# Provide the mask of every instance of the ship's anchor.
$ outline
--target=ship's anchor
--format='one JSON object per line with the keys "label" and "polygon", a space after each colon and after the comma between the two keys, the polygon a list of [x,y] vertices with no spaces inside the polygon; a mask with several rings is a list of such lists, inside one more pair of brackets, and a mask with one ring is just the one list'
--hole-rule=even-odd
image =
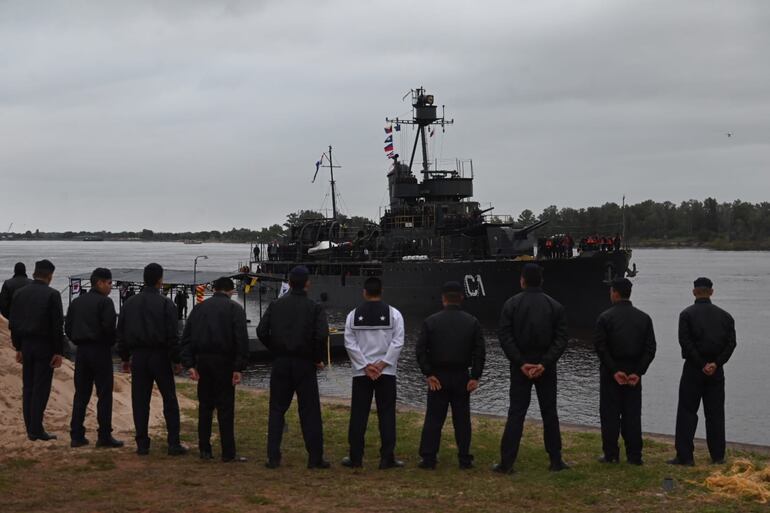
{"label": "ship's anchor", "polygon": [[636,276],[638,273],[637,267],[635,263],[632,264],[632,269],[627,268],[625,272],[627,277],[631,278]]}

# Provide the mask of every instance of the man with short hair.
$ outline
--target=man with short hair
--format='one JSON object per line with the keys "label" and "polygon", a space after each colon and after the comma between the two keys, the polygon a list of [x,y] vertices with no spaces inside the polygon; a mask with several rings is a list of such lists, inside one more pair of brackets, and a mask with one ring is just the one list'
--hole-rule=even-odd
{"label": "man with short hair", "polygon": [[65,324],[65,333],[77,348],[75,363],[74,382],[75,388],[71,424],[71,448],[81,447],[90,443],[85,436],[84,420],[94,385],[96,386],[97,402],[98,436],[96,447],[121,448],[125,443],[112,437],[113,368],[112,355],[112,347],[115,343],[116,325],[116,314],[113,301],[109,296],[112,289],[112,275],[110,270],[105,268],[95,268],[90,278],[91,290],[73,300],[68,309]]}
{"label": "man with short hair", "polygon": [[178,290],[174,298],[174,302],[177,308],[177,315],[179,321],[183,320],[187,316],[188,304],[189,297],[184,287]]}
{"label": "man with short hair", "polygon": [[56,440],[56,436],[46,432],[43,426],[43,419],[51,389],[53,370],[61,366],[64,346],[63,320],[63,310],[60,293],[50,286],[55,268],[54,264],[45,258],[35,264],[32,283],[17,290],[14,294],[10,312],[9,325],[12,343],[17,352],[16,361],[23,364],[23,412],[28,438],[33,441],[43,441]]}
{"label": "man with short hair", "polygon": [[557,407],[557,362],[567,347],[567,325],[565,311],[561,304],[546,294],[542,289],[543,269],[534,263],[524,264],[520,280],[521,292],[510,298],[503,307],[500,319],[499,338],[503,350],[511,363],[510,404],[507,421],[501,443],[501,461],[492,468],[499,473],[511,473],[518,454],[525,419],[531,398],[531,388],[535,387],[543,423],[544,444],[550,460],[549,470],[556,472],[569,468],[562,459],[562,447]]}
{"label": "man with short hair", "polygon": [[257,330],[258,338],[275,357],[271,368],[267,452],[268,459],[266,466],[272,469],[279,468],[281,461],[281,445],[286,413],[296,392],[299,405],[299,413],[303,436],[308,454],[308,469],[325,469],[331,466],[323,457],[323,434],[320,401],[316,371],[324,368],[323,359],[326,343],[329,335],[326,315],[321,305],[307,297],[307,290],[310,286],[308,269],[304,266],[296,266],[288,275],[290,292],[271,302],[260,320]]}
{"label": "man with short hair", "polygon": [[33,281],[27,277],[25,264],[22,262],[17,262],[14,267],[14,272],[13,277],[5,281],[4,282],[0,291],[0,314],[7,319],[9,318],[14,293],[23,287],[30,284]]}
{"label": "man with short hair", "polygon": [[421,459],[420,468],[431,470],[436,466],[441,434],[449,405],[452,409],[452,420],[457,444],[459,465],[461,469],[470,469],[473,465],[473,456],[470,452],[471,437],[470,394],[478,388],[485,361],[485,343],[479,321],[461,308],[464,292],[462,284],[451,281],[444,284],[441,292],[443,310],[425,319],[416,346],[417,361],[428,385],[426,412],[419,449]]}
{"label": "man with short hair", "polygon": [[351,468],[362,467],[366,432],[373,395],[376,402],[381,442],[379,469],[403,467],[403,463],[395,458],[396,432],[396,385],[397,363],[404,341],[404,322],[400,311],[382,301],[383,290],[382,281],[377,277],[370,277],[365,280],[363,293],[364,303],[348,314],[345,326],[345,345],[354,373],[352,382],[351,406],[348,438],[350,447],[349,456],[343,459],[342,465]]}
{"label": "man with short hair", "polygon": [[594,343],[600,362],[600,411],[603,454],[599,461],[603,463],[617,463],[619,459],[618,437],[622,433],[628,463],[642,466],[642,428],[641,424],[642,386],[641,378],[646,372],[656,353],[656,342],[651,317],[633,306],[630,300],[632,282],[626,278],[616,278],[611,284],[610,297],[613,306],[600,315],[596,325]]}
{"label": "man with short hair", "polygon": [[701,277],[695,280],[693,292],[695,303],[681,312],[679,320],[679,341],[684,362],[680,384],[675,436],[676,457],[667,463],[677,465],[694,466],[694,446],[693,441],[698,421],[698,409],[702,399],[706,426],[707,445],[713,464],[724,464],[726,444],[724,403],[725,399],[725,386],[724,367],[736,349],[736,336],[734,319],[728,312],[712,304],[713,284],[709,278]]}
{"label": "man with short hair", "polygon": [[186,323],[182,338],[182,361],[185,368],[189,369],[191,379],[198,381],[199,417],[198,430],[200,457],[205,460],[212,459],[211,434],[213,412],[216,408],[222,451],[222,462],[243,462],[247,459],[236,456],[234,426],[235,388],[241,381],[241,373],[248,363],[249,352],[245,310],[231,299],[235,291],[234,283],[230,278],[222,277],[213,282],[214,293],[212,297],[194,307]]}
{"label": "man with short hair", "polygon": [[149,455],[150,441],[148,427],[153,384],[157,384],[163,400],[163,412],[167,428],[168,454],[174,456],[186,454],[188,450],[180,443],[180,415],[174,379],[174,373],[181,371],[179,347],[178,322],[174,303],[160,292],[163,286],[163,269],[158,263],[150,263],[144,269],[144,287],[141,292],[127,300],[119,314],[117,330],[118,350],[122,360],[124,371],[132,373],[131,390],[133,415],[138,456]]}

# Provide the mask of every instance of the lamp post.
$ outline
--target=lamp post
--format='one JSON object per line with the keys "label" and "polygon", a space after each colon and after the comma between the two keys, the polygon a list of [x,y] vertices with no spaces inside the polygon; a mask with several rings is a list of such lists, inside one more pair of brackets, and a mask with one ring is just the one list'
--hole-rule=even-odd
{"label": "lamp post", "polygon": [[201,258],[205,260],[209,257],[205,255],[200,255],[195,257],[194,261],[193,288],[193,293],[195,296],[195,293],[197,285],[197,262],[199,258]]}

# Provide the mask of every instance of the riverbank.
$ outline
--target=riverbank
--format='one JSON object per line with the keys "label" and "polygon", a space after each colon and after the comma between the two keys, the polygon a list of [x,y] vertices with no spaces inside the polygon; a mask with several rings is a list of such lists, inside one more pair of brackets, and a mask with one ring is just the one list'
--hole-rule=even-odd
{"label": "riverbank", "polygon": [[[605,466],[594,461],[601,444],[597,433],[578,429],[564,429],[564,456],[574,469],[557,474],[549,473],[538,425],[528,422],[515,475],[503,477],[489,472],[489,465],[496,460],[503,423],[502,419],[475,415],[473,448],[477,466],[472,471],[458,471],[450,420],[445,428],[438,470],[431,472],[416,468],[422,413],[403,410],[398,417],[399,440],[397,454],[407,462],[406,469],[377,471],[376,417],[372,417],[367,435],[367,457],[364,469],[352,471],[338,464],[347,451],[348,408],[339,401],[325,401],[323,409],[327,458],[334,464],[330,471],[308,471],[304,466],[306,458],[295,407],[288,414],[288,431],[284,439],[284,466],[274,472],[263,467],[266,431],[267,393],[240,389],[237,398],[236,427],[239,453],[249,458],[249,463],[224,465],[218,462],[203,462],[194,455],[177,459],[166,456],[162,433],[155,439],[151,456],[139,459],[130,448],[117,451],[57,449],[31,457],[0,455],[0,510],[5,512],[112,511],[192,512],[277,511],[466,511],[471,512],[525,510],[535,512],[557,511],[586,512],[604,511],[663,512],[689,511],[697,502],[700,512],[765,511],[767,506],[752,500],[730,498],[713,493],[705,484],[705,479],[721,468],[702,464],[693,468],[673,468],[663,463],[674,452],[669,442],[646,437],[644,468],[624,464]],[[195,412],[188,410],[183,426],[183,440],[193,448],[197,442]],[[767,465],[767,456],[731,450],[729,458],[748,457],[759,466]],[[180,383],[180,394],[194,398],[194,386]],[[665,477],[674,478],[674,489],[666,493],[661,487]],[[699,462],[707,461],[707,455],[699,448],[696,455]]]}
{"label": "riverbank", "polygon": [[717,239],[706,241],[702,241],[695,239],[644,239],[639,241],[630,240],[629,245],[633,248],[664,249],[707,249],[719,251],[770,251],[770,240],[761,240],[757,241],[749,240],[737,240]]}

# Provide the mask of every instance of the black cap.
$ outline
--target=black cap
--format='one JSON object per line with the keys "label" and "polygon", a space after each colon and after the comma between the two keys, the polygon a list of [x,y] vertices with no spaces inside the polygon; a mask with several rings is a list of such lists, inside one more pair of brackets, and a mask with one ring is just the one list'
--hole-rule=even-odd
{"label": "black cap", "polygon": [[698,277],[694,282],[694,288],[705,288],[709,289],[713,288],[713,283],[709,278],[703,277]]}
{"label": "black cap", "polygon": [[44,259],[35,263],[35,267],[34,274],[52,274],[55,270],[55,266],[50,260]]}
{"label": "black cap", "polygon": [[14,269],[14,274],[17,275],[22,275],[26,274],[26,267],[24,263],[23,262],[19,262],[15,264]]}
{"label": "black cap", "polygon": [[213,282],[213,286],[214,290],[228,292],[234,290],[234,283],[231,278],[225,277],[220,277]]}
{"label": "black cap", "polygon": [[449,281],[444,283],[441,289],[441,294],[448,294],[455,293],[464,294],[464,290],[462,285],[456,281]]}
{"label": "black cap", "polygon": [[629,279],[625,278],[616,278],[612,280],[611,287],[614,290],[619,293],[622,298],[627,299],[630,297],[632,289],[633,284]]}
{"label": "black cap", "polygon": [[295,278],[300,280],[303,279],[307,279],[310,273],[307,267],[303,265],[299,265],[292,268],[289,274],[289,278]]}
{"label": "black cap", "polygon": [[112,274],[110,269],[104,268],[96,268],[92,273],[90,279],[92,284],[99,280],[112,280]]}

